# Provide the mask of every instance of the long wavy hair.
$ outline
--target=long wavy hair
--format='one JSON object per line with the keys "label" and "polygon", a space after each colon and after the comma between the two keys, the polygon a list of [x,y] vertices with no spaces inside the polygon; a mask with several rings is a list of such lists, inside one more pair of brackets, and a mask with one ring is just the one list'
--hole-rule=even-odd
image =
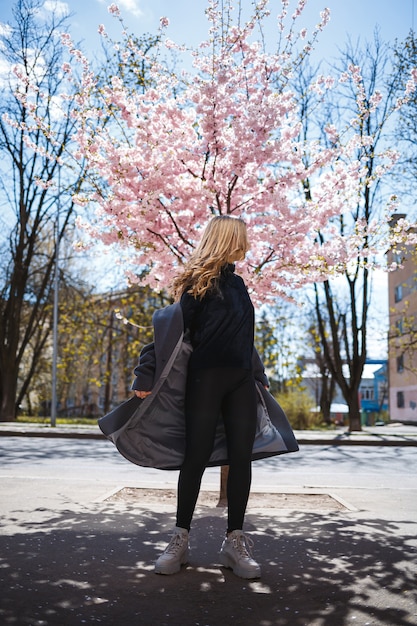
{"label": "long wavy hair", "polygon": [[213,217],[205,228],[200,241],[196,248],[184,266],[182,272],[174,280],[172,289],[174,297],[177,301],[185,291],[200,299],[210,290],[216,289],[222,268],[229,263],[233,263],[239,260],[243,260],[249,247],[246,225],[241,219],[226,215]]}

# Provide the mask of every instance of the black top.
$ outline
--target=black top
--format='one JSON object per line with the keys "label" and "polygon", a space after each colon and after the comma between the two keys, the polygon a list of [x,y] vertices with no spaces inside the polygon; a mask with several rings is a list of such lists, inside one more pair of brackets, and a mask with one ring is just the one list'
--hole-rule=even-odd
{"label": "black top", "polygon": [[254,338],[254,309],[243,280],[234,273],[234,265],[228,264],[222,270],[218,283],[218,289],[212,289],[201,299],[196,299],[190,294],[186,292],[182,295],[180,302],[184,318],[184,328],[189,330],[193,352],[188,366],[193,369],[201,369],[217,367],[235,367],[250,370],[252,366],[252,358]]}

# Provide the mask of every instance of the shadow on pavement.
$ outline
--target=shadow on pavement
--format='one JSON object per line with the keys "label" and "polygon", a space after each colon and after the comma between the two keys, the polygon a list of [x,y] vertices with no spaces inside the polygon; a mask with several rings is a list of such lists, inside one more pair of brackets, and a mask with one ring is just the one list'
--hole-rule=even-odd
{"label": "shadow on pavement", "polygon": [[[415,585],[416,563],[416,540],[410,523],[401,522],[403,532],[399,534],[397,523],[371,519],[356,520],[348,515],[273,511],[248,514],[246,529],[255,541],[254,556],[261,563],[263,575],[261,581],[244,581],[218,565],[217,556],[224,530],[222,511],[208,509],[196,516],[191,538],[191,563],[177,575],[166,577],[153,574],[153,562],[169,537],[174,515],[131,506],[120,507],[106,504],[89,511],[56,513],[43,510],[26,522],[18,524],[14,533],[0,536],[1,556],[0,564],[1,578],[0,622],[5,625],[56,626],[88,624],[158,626],[221,626],[225,625],[272,626],[342,626],[349,623],[406,626],[416,623],[417,594]],[[4,524],[13,523],[12,519],[3,519]],[[409,537],[403,529],[411,528]]]}

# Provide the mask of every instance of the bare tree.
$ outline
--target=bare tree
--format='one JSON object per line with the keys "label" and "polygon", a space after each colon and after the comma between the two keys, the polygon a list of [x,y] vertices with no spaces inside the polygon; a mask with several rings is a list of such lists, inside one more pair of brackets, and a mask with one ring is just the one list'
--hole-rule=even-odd
{"label": "bare tree", "polygon": [[[1,26],[0,35],[0,67],[7,69],[0,74],[2,97],[0,107],[0,204],[2,208],[0,240],[0,255],[3,271],[0,277],[0,420],[14,420],[23,398],[29,398],[28,392],[37,370],[45,365],[50,355],[49,337],[52,317],[52,289],[57,248],[63,250],[62,243],[72,235],[76,208],[72,199],[82,186],[95,185],[93,178],[89,178],[83,163],[71,161],[66,150],[76,129],[71,112],[76,105],[76,87],[68,94],[70,83],[65,79],[66,65],[71,65],[71,54],[60,38],[68,31],[69,16],[62,13],[62,4],[56,3],[50,11],[42,0],[17,0],[13,12],[13,23]],[[145,35],[134,42],[145,52],[138,62],[133,53],[127,64],[128,78],[132,91],[145,90],[148,84],[146,57],[158,40],[157,36]],[[109,43],[109,48],[103,47],[103,58],[97,61],[97,84],[105,84],[122,66]],[[61,258],[61,275],[68,266],[65,258]],[[110,121],[104,116],[99,124],[106,124]]]}
{"label": "bare tree", "polygon": [[[398,180],[399,186],[402,192],[410,195],[414,205],[414,185],[417,174],[417,95],[414,91],[409,97],[408,102],[403,105],[400,110],[398,123],[395,127],[393,135],[396,142],[402,146],[402,156],[398,173]],[[394,73],[398,96],[401,97],[409,79],[411,70],[417,66],[417,40],[414,32],[412,30],[404,41],[395,43],[393,51],[395,64]]]}
{"label": "bare tree", "polygon": [[[71,100],[66,111],[58,110],[55,98],[61,89],[63,54],[60,35],[66,28],[67,18],[55,12],[46,12],[40,0],[18,0],[13,10],[14,22],[2,27],[0,54],[3,67],[8,68],[1,77],[2,97],[0,108],[0,200],[2,207],[1,249],[2,271],[0,280],[0,421],[14,420],[19,406],[29,387],[41,355],[45,348],[51,325],[51,293],[57,242],[62,241],[72,222],[74,211],[72,193],[80,187],[83,178],[79,169],[73,173],[69,167],[62,167],[60,160],[65,144],[70,141],[73,130],[70,114]],[[54,140],[45,136],[39,129],[28,125],[27,98],[29,83],[36,85],[39,94],[48,95],[43,98],[32,97],[29,104],[37,114],[47,121],[53,132]],[[61,168],[61,187],[57,187],[58,173]]]}
{"label": "bare tree", "polygon": [[[363,49],[348,43],[334,71],[339,76],[353,68],[361,68],[361,82],[349,81],[340,83],[338,97],[329,102],[324,96],[320,103],[317,97],[312,99],[306,86],[314,75],[311,70],[307,81],[301,71],[296,88],[300,100],[303,124],[300,136],[304,139],[313,134],[328,142],[324,128],[330,123],[342,133],[351,118],[356,117],[360,120],[359,132],[363,140],[357,149],[357,156],[364,160],[365,165],[358,189],[356,204],[352,206],[349,214],[341,216],[336,224],[341,235],[359,223],[365,228],[375,219],[381,216],[385,202],[379,180],[375,175],[379,161],[378,152],[387,147],[390,115],[394,107],[396,77],[391,73],[389,47],[381,42],[376,31],[373,44],[366,44]],[[317,330],[326,367],[340,388],[349,408],[349,430],[361,430],[359,388],[367,355],[367,335],[372,288],[372,278],[368,263],[373,257],[366,237],[356,261],[349,267],[337,281],[330,279],[314,285],[314,302]],[[310,181],[305,180],[304,187],[306,198],[311,198]],[[372,102],[381,99],[380,107],[373,107]]]}

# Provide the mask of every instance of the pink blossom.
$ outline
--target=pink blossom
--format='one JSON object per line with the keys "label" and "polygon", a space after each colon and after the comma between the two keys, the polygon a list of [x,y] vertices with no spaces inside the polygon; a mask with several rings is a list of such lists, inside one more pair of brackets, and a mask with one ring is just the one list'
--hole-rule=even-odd
{"label": "pink blossom", "polygon": [[108,8],[108,12],[113,15],[117,17],[120,17],[120,11],[119,6],[113,3]]}
{"label": "pink blossom", "polygon": [[330,19],[330,9],[327,8],[320,12],[321,22],[322,27],[326,26]]}
{"label": "pink blossom", "polygon": [[370,98],[369,102],[371,110],[375,110],[381,102],[383,98],[382,93],[378,91],[376,91]]}
{"label": "pink blossom", "polygon": [[71,36],[67,33],[62,33],[61,36],[61,41],[65,46],[72,45],[72,41]]}
{"label": "pink blossom", "polygon": [[[213,214],[229,214],[243,217],[250,229],[251,245],[247,266],[240,268],[254,294],[279,294],[341,272],[360,254],[365,237],[371,247],[381,235],[378,226],[357,222],[341,236],[336,224],[356,203],[372,138],[360,132],[365,116],[380,104],[382,94],[376,93],[367,101],[360,68],[354,65],[339,78],[355,90],[357,111],[346,129],[327,124],[325,141],[318,137],[311,141],[301,139],[301,126],[295,99],[287,79],[298,65],[297,31],[303,39],[308,30],[296,28],[288,18],[289,0],[282,0],[278,25],[281,50],[276,53],[265,52],[256,36],[268,9],[268,0],[257,1],[251,18],[243,25],[233,13],[233,1],[225,0],[222,4],[231,21],[226,29],[218,0],[209,0],[207,15],[210,25],[209,39],[192,51],[193,72],[174,75],[158,62],[168,47],[181,51],[181,47],[163,37],[153,56],[145,57],[155,86],[133,93],[122,72],[107,85],[100,86],[87,58],[73,46],[70,36],[63,39],[82,73],[74,98],[71,120],[75,126],[73,145],[69,146],[71,167],[77,160],[86,165],[92,190],[74,197],[81,210],[90,204],[88,215],[78,224],[90,238],[118,251],[131,282],[137,280],[144,267],[149,270],[147,281],[158,289],[168,286],[180,266],[194,248],[204,225]],[[396,156],[388,150],[376,157],[374,175],[368,184],[373,184],[391,168]],[[48,125],[36,108],[34,97],[24,100],[35,125],[52,138]],[[132,51],[142,59],[127,32],[119,46],[121,63],[128,63]],[[311,88],[323,96],[334,88],[334,78],[320,75]],[[309,53],[317,35],[330,18],[327,9],[321,13],[321,23],[311,35],[301,54]],[[21,128],[28,146],[36,148],[27,127]],[[299,0],[292,19],[298,19],[306,0]],[[306,199],[304,183],[308,180],[312,198]],[[119,8],[112,4],[109,11],[119,17]],[[166,28],[169,21],[161,17],[160,26]],[[91,206],[98,208],[92,218]],[[325,242],[318,242],[319,231]],[[397,237],[405,236],[402,228]]]}

